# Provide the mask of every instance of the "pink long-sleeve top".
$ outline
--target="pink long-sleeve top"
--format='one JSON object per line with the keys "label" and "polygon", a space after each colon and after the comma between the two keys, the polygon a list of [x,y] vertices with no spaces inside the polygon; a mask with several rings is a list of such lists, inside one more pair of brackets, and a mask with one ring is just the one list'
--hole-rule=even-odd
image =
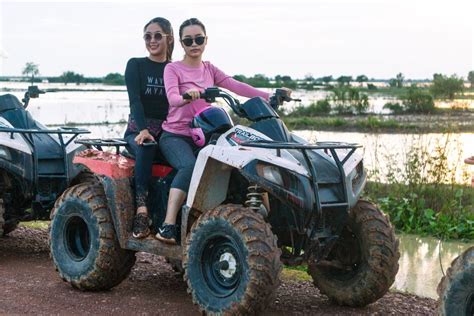
{"label": "pink long-sleeve top", "polygon": [[227,75],[208,61],[202,62],[199,67],[192,67],[187,65],[180,61],[167,64],[164,73],[164,82],[169,104],[169,111],[166,120],[161,127],[166,131],[179,135],[190,136],[190,129],[189,125],[195,114],[204,108],[211,105],[204,100],[200,99],[187,103],[183,100],[182,95],[187,91],[192,88],[196,89],[202,92],[208,87],[217,86],[227,89],[241,96],[250,98],[258,96],[268,100],[270,95],[247,84],[238,81]]}

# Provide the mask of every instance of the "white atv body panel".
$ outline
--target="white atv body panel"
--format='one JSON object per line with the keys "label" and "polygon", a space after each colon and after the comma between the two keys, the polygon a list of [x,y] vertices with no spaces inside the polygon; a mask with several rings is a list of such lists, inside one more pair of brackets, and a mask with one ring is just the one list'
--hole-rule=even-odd
{"label": "white atv body panel", "polygon": [[233,168],[241,169],[255,159],[288,169],[307,177],[310,176],[307,170],[286,150],[280,150],[280,157],[277,156],[277,150],[252,147],[242,146],[233,140],[232,136],[241,135],[240,141],[264,139],[265,140],[271,140],[267,136],[251,128],[243,126],[237,125],[219,137],[215,145],[208,145],[200,151],[194,168],[187,199],[186,205],[191,208],[195,208],[201,210],[209,210],[219,205],[226,198],[227,190],[231,172]]}
{"label": "white atv body panel", "polygon": [[[32,153],[30,147],[26,140],[22,136],[22,135],[17,133],[13,133],[13,138],[11,133],[1,132],[0,135],[0,145],[20,151],[29,155],[33,154]],[[0,116],[0,127],[13,128],[13,126],[4,118]]]}

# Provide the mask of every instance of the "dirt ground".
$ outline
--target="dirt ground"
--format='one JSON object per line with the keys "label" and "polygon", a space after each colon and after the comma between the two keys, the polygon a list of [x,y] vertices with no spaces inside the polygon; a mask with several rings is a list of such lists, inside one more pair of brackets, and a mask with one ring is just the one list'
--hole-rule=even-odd
{"label": "dirt ground", "polygon": [[[173,271],[163,258],[143,253],[137,253],[138,260],[129,277],[117,287],[109,291],[101,292],[82,292],[74,289],[60,279],[54,268],[48,252],[47,231],[21,227],[8,236],[0,239],[0,314],[82,314],[102,315],[106,314],[147,315],[198,315],[200,310],[194,305],[181,276]],[[408,294],[396,293],[389,293],[377,302],[364,308],[351,308],[332,305],[309,281],[301,281],[284,278],[277,292],[275,303],[266,309],[262,315],[435,315],[437,301]]]}

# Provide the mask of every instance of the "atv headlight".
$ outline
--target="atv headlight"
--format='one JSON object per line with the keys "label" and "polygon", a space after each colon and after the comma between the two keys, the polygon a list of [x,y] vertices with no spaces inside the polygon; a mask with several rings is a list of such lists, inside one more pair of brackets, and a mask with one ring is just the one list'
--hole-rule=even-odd
{"label": "atv headlight", "polygon": [[2,146],[0,146],[0,158],[11,161],[11,155],[8,149]]}
{"label": "atv headlight", "polygon": [[284,186],[284,184],[282,176],[278,168],[278,167],[270,165],[257,164],[257,167],[256,167],[258,175],[272,182],[281,186]]}

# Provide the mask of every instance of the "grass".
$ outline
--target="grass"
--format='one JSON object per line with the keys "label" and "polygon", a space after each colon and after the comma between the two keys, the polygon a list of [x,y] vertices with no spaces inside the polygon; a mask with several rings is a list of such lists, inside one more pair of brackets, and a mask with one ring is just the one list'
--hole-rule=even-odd
{"label": "grass", "polygon": [[48,228],[50,221],[43,221],[37,220],[39,221],[32,221],[24,222],[20,222],[19,226],[25,227],[33,229],[48,229]]}
{"label": "grass", "polygon": [[282,279],[290,280],[305,281],[312,281],[312,277],[307,273],[307,267],[308,266],[305,265],[301,266],[284,266],[284,268],[281,274]]}
{"label": "grass", "polygon": [[[444,239],[459,239],[474,240],[474,189],[468,185],[470,178],[463,162],[463,152],[456,144],[457,139],[448,133],[433,145],[429,140],[419,139],[407,148],[406,153],[376,157],[375,161],[385,160],[384,166],[373,166],[369,172],[371,180],[368,184],[366,190],[367,197],[377,203],[385,213],[389,214],[392,222],[399,231],[434,236]],[[399,161],[404,161],[400,167]]]}

